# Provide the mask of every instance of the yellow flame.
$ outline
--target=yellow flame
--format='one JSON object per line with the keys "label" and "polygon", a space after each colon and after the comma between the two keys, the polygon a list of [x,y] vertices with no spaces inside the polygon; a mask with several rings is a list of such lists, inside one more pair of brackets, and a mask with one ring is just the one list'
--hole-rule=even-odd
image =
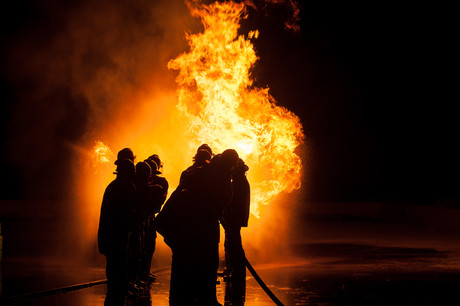
{"label": "yellow flame", "polygon": [[233,147],[250,167],[249,176],[252,190],[251,199],[251,213],[258,218],[260,205],[268,203],[272,198],[283,190],[290,192],[300,187],[301,167],[301,159],[295,152],[304,137],[300,120],[296,115],[284,108],[276,105],[276,101],[269,93],[268,88],[258,88],[253,86],[250,71],[257,59],[251,40],[258,37],[258,31],[250,31],[246,37],[238,34],[241,19],[246,17],[244,3],[224,2],[207,5],[190,6],[191,14],[201,19],[205,30],[201,33],[186,36],[191,50],[168,62],[168,68],[180,70],[177,78],[179,99],[177,107],[184,118],[183,123],[189,126],[188,134],[192,138],[191,145],[195,147],[202,143],[208,143],[216,153]]}
{"label": "yellow flame", "polygon": [[96,141],[96,142],[93,149],[94,154],[93,159],[93,163],[94,167],[97,167],[102,164],[109,163],[109,162],[113,155],[113,153],[108,146],[101,141]]}

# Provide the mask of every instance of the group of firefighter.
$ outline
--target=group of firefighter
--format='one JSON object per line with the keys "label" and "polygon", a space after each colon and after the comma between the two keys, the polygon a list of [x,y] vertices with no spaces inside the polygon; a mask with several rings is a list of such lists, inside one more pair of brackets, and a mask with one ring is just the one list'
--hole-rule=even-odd
{"label": "group of firefighter", "polygon": [[[144,161],[135,163],[135,156],[132,150],[128,148],[119,151],[115,162],[117,178],[109,184],[105,191],[101,208],[98,235],[99,252],[106,256],[107,291],[105,305],[125,305],[126,297],[139,295],[146,292],[155,279],[155,275],[151,274],[151,264],[158,231],[172,251],[172,257],[169,305],[221,305],[216,298],[216,286],[219,261],[218,247],[220,239],[220,223],[225,230],[225,264],[224,277],[234,282],[244,282],[246,277],[245,256],[242,247],[240,229],[248,224],[250,200],[250,189],[246,174],[248,167],[234,149],[228,149],[219,154],[213,154],[212,150],[206,143],[197,148],[192,165],[182,172],[179,184],[166,202],[169,182],[161,175],[163,164],[158,155],[154,154]],[[244,304],[244,294],[238,298]]]}

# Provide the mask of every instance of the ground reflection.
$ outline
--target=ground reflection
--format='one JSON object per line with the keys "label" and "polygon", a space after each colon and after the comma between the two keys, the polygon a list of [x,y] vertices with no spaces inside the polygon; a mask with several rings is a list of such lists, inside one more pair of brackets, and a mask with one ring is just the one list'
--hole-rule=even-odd
{"label": "ground reflection", "polygon": [[151,296],[152,295],[149,294],[145,295],[133,297],[128,298],[127,302],[127,306],[152,306],[152,301]]}
{"label": "ground reflection", "polygon": [[[448,305],[449,301],[457,299],[458,285],[460,281],[459,259],[460,254],[458,250],[445,251],[428,248],[386,247],[375,245],[332,243],[298,245],[299,258],[287,258],[268,264],[257,264],[254,268],[273,293],[286,305],[391,305],[396,304],[419,305]],[[3,293],[14,292],[13,288],[21,288],[25,292],[32,292],[61,286],[80,282],[83,278],[96,280],[103,278],[103,269],[75,269],[70,266],[65,267],[53,265],[37,267],[37,278],[32,279],[24,277],[31,274],[31,267],[24,264],[14,266],[14,279],[11,264],[7,264],[2,272],[4,280]],[[219,276],[217,287],[217,300],[224,305],[239,305],[252,306],[273,305],[273,301],[267,295],[249,272],[246,279],[240,282],[225,281]],[[16,299],[14,305],[73,305],[103,306],[106,292],[106,285],[98,285],[92,287],[65,293],[30,299]],[[169,306],[169,293],[170,271],[166,269],[156,273],[157,277],[146,296],[129,299],[128,305]]]}
{"label": "ground reflection", "polygon": [[228,281],[226,282],[225,291],[225,296],[224,305],[227,306],[241,306],[245,304],[246,280],[241,280],[243,281]]}

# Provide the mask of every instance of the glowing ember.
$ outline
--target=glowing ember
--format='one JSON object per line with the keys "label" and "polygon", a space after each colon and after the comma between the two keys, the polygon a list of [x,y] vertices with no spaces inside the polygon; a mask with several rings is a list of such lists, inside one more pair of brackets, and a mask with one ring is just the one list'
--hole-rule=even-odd
{"label": "glowing ember", "polygon": [[290,192],[300,187],[301,167],[301,159],[295,152],[303,138],[302,126],[298,117],[284,108],[276,105],[276,101],[269,93],[267,88],[262,89],[253,87],[249,71],[258,58],[249,39],[258,37],[258,31],[251,31],[246,37],[238,34],[240,20],[245,17],[245,4],[232,2],[215,3],[208,6],[202,5],[190,8],[192,15],[200,18],[204,26],[204,32],[186,36],[191,50],[168,62],[168,68],[180,70],[177,78],[179,102],[177,107],[185,119],[184,124],[189,126],[189,133],[192,139],[191,146],[196,148],[200,143],[208,143],[216,153],[228,148],[235,148],[250,168],[249,177],[252,190],[251,211],[258,218],[260,205],[265,204],[282,190]]}
{"label": "glowing ember", "polygon": [[103,164],[108,163],[113,156],[113,153],[107,145],[106,145],[101,141],[96,141],[96,143],[93,150],[94,151],[93,164],[96,168],[99,165]]}

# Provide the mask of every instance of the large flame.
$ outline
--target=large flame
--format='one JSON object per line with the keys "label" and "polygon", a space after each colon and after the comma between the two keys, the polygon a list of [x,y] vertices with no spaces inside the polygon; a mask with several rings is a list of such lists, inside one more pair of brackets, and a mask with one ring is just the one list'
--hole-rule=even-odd
{"label": "large flame", "polygon": [[180,70],[177,78],[179,99],[177,107],[185,119],[180,122],[189,126],[188,134],[194,147],[202,143],[208,143],[217,153],[229,148],[234,148],[250,167],[250,179],[252,190],[251,211],[254,216],[260,217],[259,205],[266,204],[281,191],[291,191],[300,188],[301,159],[295,152],[303,137],[302,128],[299,118],[291,112],[277,105],[267,88],[257,88],[253,86],[250,71],[257,59],[253,46],[250,39],[258,37],[258,31],[250,31],[246,37],[238,34],[241,19],[246,17],[244,4],[231,2],[219,3],[189,7],[193,16],[201,18],[204,28],[202,33],[186,36],[191,50],[168,62],[168,68]]}
{"label": "large flame", "polygon": [[[168,78],[168,88],[159,83],[152,83],[151,92],[136,94],[136,90],[129,90],[129,94],[122,95],[119,111],[112,113],[107,121],[111,123],[102,125],[89,138],[91,149],[81,150],[85,174],[80,166],[76,169],[79,180],[77,194],[80,201],[87,204],[82,211],[87,240],[93,239],[97,227],[102,196],[106,187],[114,177],[113,172],[116,155],[112,153],[126,147],[131,147],[137,156],[136,162],[141,161],[153,154],[159,154],[164,163],[163,174],[170,184],[169,195],[178,184],[181,172],[191,165],[193,155],[200,144],[208,143],[216,154],[228,148],[234,148],[249,166],[248,177],[251,187],[251,213],[259,220],[250,219],[246,242],[250,245],[263,243],[266,236],[275,247],[273,231],[279,236],[280,228],[286,223],[276,205],[263,206],[269,203],[275,204],[274,198],[282,191],[290,192],[300,187],[302,165],[298,150],[304,136],[299,118],[289,111],[277,105],[268,88],[255,87],[250,72],[257,59],[251,40],[258,37],[256,29],[244,35],[238,33],[241,19],[246,17],[244,4],[227,2],[208,5],[189,5],[192,15],[201,19],[205,29],[200,33],[186,35],[190,50],[169,62],[168,67],[178,71],[176,84],[171,76],[161,70],[162,77]],[[106,88],[123,88],[125,80],[123,79]],[[98,142],[94,146],[93,137],[104,139],[104,143]],[[159,247],[157,251],[169,252],[167,246]],[[131,105],[137,105],[134,112]],[[245,251],[252,252],[248,246]]]}

